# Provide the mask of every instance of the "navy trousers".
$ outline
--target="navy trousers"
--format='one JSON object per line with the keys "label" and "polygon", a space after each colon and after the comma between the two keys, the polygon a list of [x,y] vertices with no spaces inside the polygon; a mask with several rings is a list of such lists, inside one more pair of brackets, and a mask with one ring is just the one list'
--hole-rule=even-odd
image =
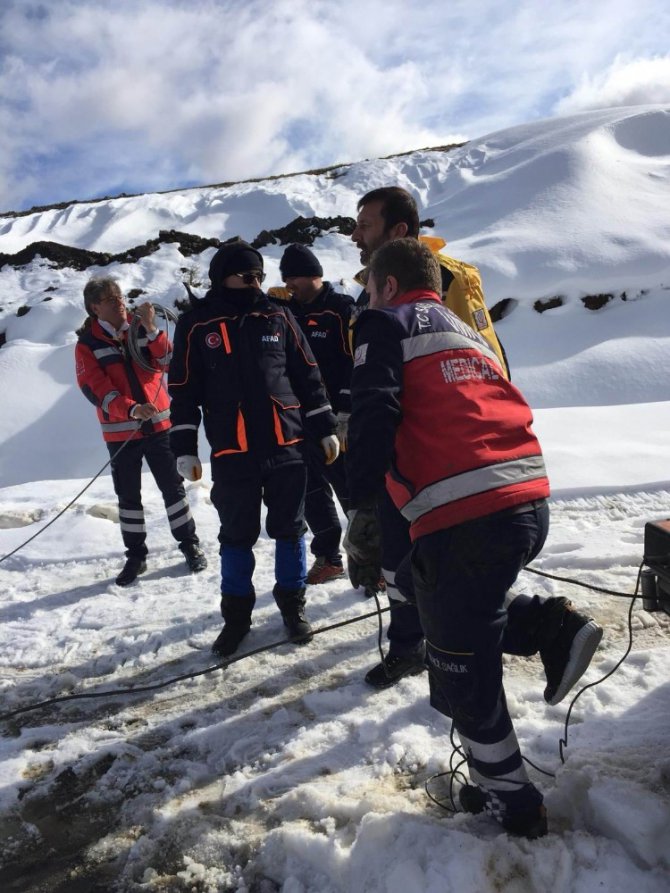
{"label": "navy trousers", "polygon": [[[547,536],[550,511],[543,500],[537,507],[525,512],[504,511],[421,537],[413,545],[410,560],[417,608],[423,629],[429,631],[426,637],[431,705],[452,719],[468,757],[471,777],[475,782],[494,791],[511,809],[522,809],[541,801],[539,793],[528,781],[506,704],[502,680],[502,654],[509,644],[505,641],[509,618],[505,603],[507,593],[523,567],[539,553]],[[525,641],[523,631],[513,630],[511,644],[524,648],[533,644]]]}
{"label": "navy trousers", "polygon": [[186,496],[182,478],[177,471],[175,458],[170,448],[169,433],[160,431],[129,442],[107,442],[111,461],[112,479],[119,506],[120,525],[127,556],[145,557],[147,553],[145,516],[141,499],[141,480],[142,464],[145,459],[162,495],[173,537],[180,543],[198,543],[195,525]]}
{"label": "navy trousers", "polygon": [[267,506],[266,527],[268,536],[275,541],[275,572],[276,582],[282,590],[292,592],[305,588],[306,564],[304,506],[307,474],[304,462],[300,461],[280,464],[248,461],[242,468],[235,464],[236,472],[231,474],[231,463],[224,457],[212,459],[213,488],[210,495],[220,519],[221,591],[223,596],[250,596],[254,594],[252,579],[255,563],[253,547],[261,533],[261,503]]}

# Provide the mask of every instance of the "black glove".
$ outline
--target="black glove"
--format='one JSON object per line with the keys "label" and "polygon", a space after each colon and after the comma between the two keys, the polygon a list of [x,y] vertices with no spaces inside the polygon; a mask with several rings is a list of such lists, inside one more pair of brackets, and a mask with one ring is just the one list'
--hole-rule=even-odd
{"label": "black glove", "polygon": [[349,579],[353,588],[357,589],[362,586],[366,591],[366,595],[369,595],[380,590],[381,569],[378,564],[359,564],[349,555],[347,561]]}
{"label": "black glove", "polygon": [[381,574],[381,534],[376,511],[374,507],[363,507],[348,511],[349,522],[343,544],[349,560],[349,574],[352,585],[377,588]]}

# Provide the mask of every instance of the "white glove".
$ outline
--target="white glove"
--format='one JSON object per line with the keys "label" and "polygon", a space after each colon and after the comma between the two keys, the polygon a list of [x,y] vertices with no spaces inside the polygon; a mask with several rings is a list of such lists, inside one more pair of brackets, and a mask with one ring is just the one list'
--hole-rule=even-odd
{"label": "white glove", "polygon": [[179,474],[187,480],[192,481],[200,480],[202,476],[202,467],[199,458],[195,456],[185,455],[178,457],[176,463]]}
{"label": "white glove", "polygon": [[332,464],[337,458],[340,451],[338,438],[334,435],[330,435],[321,439],[321,444],[325,454],[326,465]]}
{"label": "white glove", "polygon": [[348,412],[341,411],[337,413],[337,423],[336,434],[339,441],[341,451],[346,451],[348,444],[348,426],[350,415]]}

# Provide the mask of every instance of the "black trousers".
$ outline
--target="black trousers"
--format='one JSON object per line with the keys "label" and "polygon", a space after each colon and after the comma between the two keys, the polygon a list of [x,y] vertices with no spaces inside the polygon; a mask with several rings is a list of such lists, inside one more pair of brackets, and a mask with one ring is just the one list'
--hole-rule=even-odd
{"label": "black trousers", "polygon": [[307,466],[308,472],[305,505],[305,518],[312,533],[311,552],[317,557],[324,557],[329,563],[342,564],[340,545],[342,530],[336,506],[332,496],[334,491],[345,513],[348,509],[348,489],[344,454],[340,454],[335,462],[326,466],[324,451],[319,442],[310,442],[307,447]]}
{"label": "black trousers", "polygon": [[128,442],[108,442],[107,446],[111,457],[112,479],[119,506],[120,525],[127,556],[143,557],[147,555],[145,518],[141,497],[141,479],[142,465],[144,458],[162,494],[172,534],[179,543],[197,543],[196,528],[185,493],[183,481],[177,470],[175,457],[170,448],[168,432],[159,432]]}

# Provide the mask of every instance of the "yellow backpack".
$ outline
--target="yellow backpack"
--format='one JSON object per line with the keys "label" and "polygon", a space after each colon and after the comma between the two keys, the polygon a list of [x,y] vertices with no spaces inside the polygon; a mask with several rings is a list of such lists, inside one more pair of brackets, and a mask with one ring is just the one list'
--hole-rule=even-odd
{"label": "yellow backpack", "polygon": [[511,377],[505,353],[496,333],[484,298],[480,274],[477,268],[464,262],[440,253],[440,249],[447,244],[441,237],[421,235],[418,239],[430,248],[440,264],[442,277],[442,299],[447,307],[485,339],[495,352],[508,379]]}

